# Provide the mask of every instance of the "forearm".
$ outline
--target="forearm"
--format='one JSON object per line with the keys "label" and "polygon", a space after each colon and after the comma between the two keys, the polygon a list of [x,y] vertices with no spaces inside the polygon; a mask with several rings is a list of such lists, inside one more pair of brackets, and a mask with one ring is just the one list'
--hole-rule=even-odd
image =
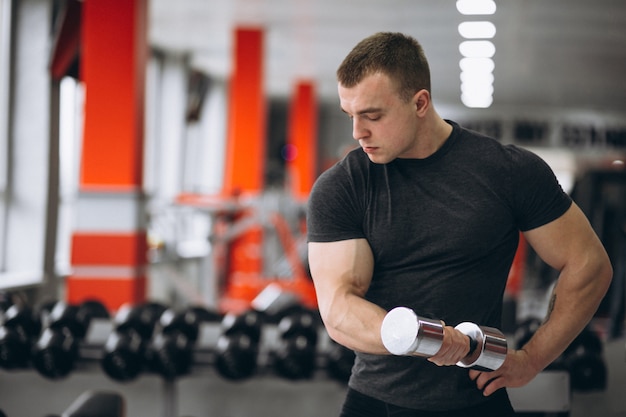
{"label": "forearm", "polygon": [[599,262],[595,267],[582,271],[562,271],[552,294],[546,318],[543,324],[523,349],[529,356],[532,365],[539,372],[559,357],[566,348],[591,320],[608,288],[612,274],[610,264]]}
{"label": "forearm", "polygon": [[337,342],[349,348],[357,351],[375,354],[389,354],[382,342],[380,335],[380,326],[387,311],[355,294],[346,293],[337,297],[321,311],[325,326],[330,337]]}

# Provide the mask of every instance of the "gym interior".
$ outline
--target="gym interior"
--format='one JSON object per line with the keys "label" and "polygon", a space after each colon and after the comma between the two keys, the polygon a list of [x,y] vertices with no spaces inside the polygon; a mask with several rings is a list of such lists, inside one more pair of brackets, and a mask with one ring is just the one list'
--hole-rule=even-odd
{"label": "gym interior", "polygon": [[[0,0],[0,416],[169,417],[335,416],[340,411],[354,354],[331,340],[321,324],[307,262],[305,202],[316,178],[355,146],[350,123],[338,106],[335,69],[357,41],[377,31],[401,31],[416,37],[424,47],[431,65],[434,98],[441,116],[505,142],[532,149],[551,166],[563,188],[583,210],[607,250],[615,271],[611,286],[591,322],[559,359],[526,386],[508,390],[519,416],[626,417],[626,165],[626,5],[618,0],[435,1],[431,0],[356,1],[318,0]],[[501,331],[509,348],[520,347],[544,319],[556,275],[521,238],[505,292]]]}

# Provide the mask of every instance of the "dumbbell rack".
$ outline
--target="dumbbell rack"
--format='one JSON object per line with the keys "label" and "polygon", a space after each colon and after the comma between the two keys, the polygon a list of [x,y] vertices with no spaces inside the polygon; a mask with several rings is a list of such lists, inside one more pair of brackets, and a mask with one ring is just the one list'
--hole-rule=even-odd
{"label": "dumbbell rack", "polygon": [[[71,372],[91,371],[99,367],[100,362],[104,355],[104,347],[108,337],[114,329],[114,322],[110,319],[96,318],[91,320],[84,338],[80,341],[79,346],[78,360],[75,369]],[[202,374],[212,369],[215,362],[214,346],[222,331],[220,323],[207,323],[200,326],[198,339],[193,351],[193,369],[188,376]],[[257,356],[257,371],[255,375],[265,375],[272,372],[272,356],[279,344],[279,330],[277,324],[265,323],[262,328],[261,339]],[[161,378],[161,408],[163,417],[177,417],[179,402],[178,379]],[[319,327],[315,361],[316,369],[321,371],[326,365],[328,361],[327,355],[332,343],[323,327]],[[320,376],[321,372],[316,372],[315,378]]]}

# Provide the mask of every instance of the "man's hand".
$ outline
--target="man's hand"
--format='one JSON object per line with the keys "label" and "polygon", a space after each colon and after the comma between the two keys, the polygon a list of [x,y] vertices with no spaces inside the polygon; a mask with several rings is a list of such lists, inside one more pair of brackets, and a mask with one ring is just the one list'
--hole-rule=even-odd
{"label": "man's hand", "polygon": [[469,337],[453,327],[449,326],[444,326],[444,335],[441,347],[439,351],[428,359],[429,361],[434,363],[439,366],[447,366],[454,365],[467,356],[470,352],[470,341]]}
{"label": "man's hand", "polygon": [[489,372],[473,370],[470,370],[469,375],[472,380],[476,381],[477,387],[482,390],[485,396],[489,396],[499,389],[505,387],[520,387],[525,385],[531,381],[541,370],[536,369],[526,351],[522,350],[513,350],[509,349],[505,362],[498,370]]}

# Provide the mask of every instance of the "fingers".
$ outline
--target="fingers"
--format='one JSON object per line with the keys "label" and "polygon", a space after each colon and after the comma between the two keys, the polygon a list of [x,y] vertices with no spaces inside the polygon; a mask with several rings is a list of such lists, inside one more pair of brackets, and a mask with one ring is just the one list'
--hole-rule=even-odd
{"label": "fingers", "polygon": [[469,339],[467,336],[450,326],[444,326],[444,334],[441,347],[437,353],[428,359],[431,362],[439,366],[445,366],[454,365],[469,354],[470,344]]}
{"label": "fingers", "polygon": [[492,394],[501,388],[506,387],[504,375],[499,375],[495,372],[490,372],[470,371],[470,378],[475,381],[478,389],[482,391],[484,396],[488,396]]}

